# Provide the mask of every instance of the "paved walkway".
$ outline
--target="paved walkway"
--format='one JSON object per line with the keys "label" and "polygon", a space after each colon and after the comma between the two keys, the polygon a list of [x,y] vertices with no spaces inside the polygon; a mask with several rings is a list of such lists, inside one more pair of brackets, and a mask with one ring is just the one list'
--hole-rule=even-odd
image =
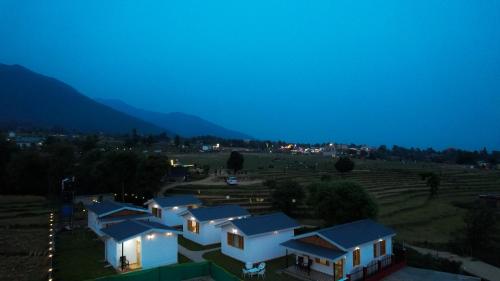
{"label": "paved walkway", "polygon": [[[163,195],[167,189],[168,190],[178,186],[191,185],[214,185],[227,186],[227,183],[224,181],[219,179],[219,177],[214,175],[215,174],[210,174],[209,176],[203,179],[195,181],[181,182],[168,183],[161,187],[160,191],[158,193],[159,196],[163,196]],[[253,180],[239,181],[238,186],[245,186],[259,184],[263,182],[263,180],[259,179],[255,180]]]}
{"label": "paved walkway", "polygon": [[478,260],[474,260],[470,257],[464,257],[448,252],[442,251],[438,251],[430,249],[418,247],[416,246],[406,245],[414,249],[422,254],[431,254],[431,255],[447,259],[453,261],[457,261],[462,262],[462,269],[469,273],[490,281],[500,281],[500,268],[494,266],[484,262]]}
{"label": "paved walkway", "polygon": [[425,269],[410,267],[408,266],[382,279],[384,281],[480,281],[480,277],[474,277],[468,276],[437,271]]}
{"label": "paved walkway", "polygon": [[220,247],[208,249],[207,250],[195,251],[190,250],[184,247],[179,244],[178,247],[178,249],[179,253],[185,256],[191,260],[195,262],[201,262],[206,260],[202,257],[205,253],[217,250],[221,249],[220,248]]}

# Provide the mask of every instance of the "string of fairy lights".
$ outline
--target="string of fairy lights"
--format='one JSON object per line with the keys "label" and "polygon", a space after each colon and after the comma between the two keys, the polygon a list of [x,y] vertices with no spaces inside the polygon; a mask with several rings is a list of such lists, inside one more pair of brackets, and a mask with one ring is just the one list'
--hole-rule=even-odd
{"label": "string of fairy lights", "polygon": [[54,229],[55,227],[54,218],[54,214],[52,211],[49,216],[49,235],[48,262],[49,267],[48,272],[48,281],[53,281],[53,257],[55,250],[55,233]]}

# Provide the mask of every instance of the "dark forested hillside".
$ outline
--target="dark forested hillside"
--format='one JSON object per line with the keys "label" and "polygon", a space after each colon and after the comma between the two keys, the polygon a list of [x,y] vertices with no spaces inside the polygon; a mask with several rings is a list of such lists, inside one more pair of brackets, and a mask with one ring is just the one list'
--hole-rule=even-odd
{"label": "dark forested hillside", "polygon": [[21,66],[0,64],[0,125],[23,124],[21,125],[43,128],[54,128],[54,127],[83,132],[95,132],[118,133],[130,132],[134,127],[141,133],[160,133],[166,130],[147,122],[128,115],[101,104],[81,94],[70,86],[56,79],[41,75],[31,71]]}

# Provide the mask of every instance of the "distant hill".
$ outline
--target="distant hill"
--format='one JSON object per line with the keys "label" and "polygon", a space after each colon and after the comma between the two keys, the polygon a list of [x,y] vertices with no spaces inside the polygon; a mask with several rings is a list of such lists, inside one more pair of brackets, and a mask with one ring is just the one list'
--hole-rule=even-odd
{"label": "distant hill", "polygon": [[21,66],[0,64],[0,124],[4,125],[19,124],[40,128],[52,128],[57,127],[82,132],[128,133],[135,127],[140,133],[159,133],[168,131],[155,125],[123,113],[95,101],[81,94],[70,86],[56,79],[38,74]]}
{"label": "distant hill", "polygon": [[164,113],[149,111],[137,108],[127,104],[120,100],[114,99],[98,99],[96,100],[115,109],[130,115],[149,122],[155,125],[185,137],[202,136],[209,135],[229,139],[253,139],[252,137],[243,133],[228,129],[208,121],[196,116],[178,112]]}

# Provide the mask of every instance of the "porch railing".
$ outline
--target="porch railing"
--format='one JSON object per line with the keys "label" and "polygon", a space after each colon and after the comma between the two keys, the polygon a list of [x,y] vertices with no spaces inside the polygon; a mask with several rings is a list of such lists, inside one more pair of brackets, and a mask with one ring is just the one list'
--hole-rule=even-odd
{"label": "porch railing", "polygon": [[365,267],[361,267],[355,270],[349,274],[347,274],[347,280],[352,281],[356,281],[360,280],[367,281],[376,281],[380,280],[384,277],[400,269],[406,265],[406,256],[404,252],[397,255],[389,255],[382,258],[378,260],[372,262]]}

